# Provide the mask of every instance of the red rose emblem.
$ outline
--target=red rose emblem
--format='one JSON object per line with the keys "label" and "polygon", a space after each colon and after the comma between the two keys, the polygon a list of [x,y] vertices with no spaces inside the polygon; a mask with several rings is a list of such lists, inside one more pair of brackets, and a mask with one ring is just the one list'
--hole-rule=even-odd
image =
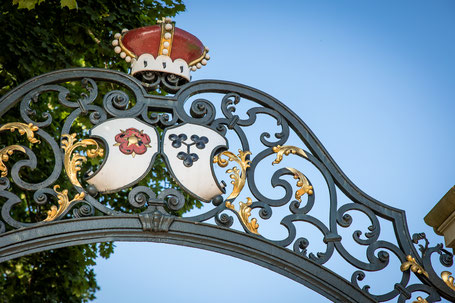
{"label": "red rose emblem", "polygon": [[120,129],[121,133],[115,136],[115,140],[117,143],[113,146],[119,146],[120,151],[125,154],[128,155],[132,154],[133,158],[136,154],[140,155],[146,153],[147,147],[151,147],[149,144],[151,141],[149,136],[141,131],[134,128],[129,128],[124,131]]}

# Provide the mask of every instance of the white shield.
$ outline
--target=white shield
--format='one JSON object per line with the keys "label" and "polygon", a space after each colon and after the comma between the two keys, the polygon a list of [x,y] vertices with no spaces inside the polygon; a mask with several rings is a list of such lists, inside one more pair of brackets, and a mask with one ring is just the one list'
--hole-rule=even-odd
{"label": "white shield", "polygon": [[90,133],[91,137],[101,138],[104,142],[106,153],[106,157],[100,169],[88,177],[87,182],[95,187],[100,193],[109,193],[116,192],[124,188],[131,186],[141,180],[149,171],[153,164],[154,158],[158,151],[158,134],[156,129],[134,118],[114,118],[106,121],[94,127]]}
{"label": "white shield", "polygon": [[227,149],[227,142],[225,138],[215,131],[207,127],[189,123],[166,129],[163,136],[163,152],[165,156],[168,167],[176,182],[183,188],[194,196],[204,201],[209,201],[216,196],[224,193],[224,187],[219,184],[213,171],[213,158],[216,152],[221,149]]}

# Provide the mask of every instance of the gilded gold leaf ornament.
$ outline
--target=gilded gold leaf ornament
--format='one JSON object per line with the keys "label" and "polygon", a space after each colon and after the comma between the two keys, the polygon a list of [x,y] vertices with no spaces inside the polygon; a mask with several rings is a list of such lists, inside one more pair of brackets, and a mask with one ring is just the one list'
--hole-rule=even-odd
{"label": "gilded gold leaf ornament", "polygon": [[[243,151],[239,149],[239,154],[237,155],[229,151],[224,151],[218,155],[215,155],[213,162],[218,164],[221,167],[226,167],[229,162],[234,162],[239,163],[240,169],[235,166],[231,169],[229,169],[225,172],[230,173],[230,178],[233,179],[230,184],[233,184],[233,190],[226,200],[234,199],[239,195],[243,188],[245,184],[246,180],[246,170],[250,165],[251,161],[245,158],[252,153],[248,151]],[[226,156],[228,158],[223,160],[222,156]]]}
{"label": "gilded gold leaf ornament", "polygon": [[[304,194],[313,195],[313,186],[311,186],[308,180],[303,173],[296,169],[287,167],[286,169],[290,171],[294,174],[294,178],[298,180],[296,186],[300,187],[295,193],[295,198],[301,203],[301,198]],[[289,156],[287,155],[294,154],[299,155],[305,158],[308,158],[307,154],[302,149],[295,146],[281,146],[279,145],[272,148],[273,152],[277,154],[276,158],[271,165],[278,164],[282,161],[284,155]]]}
{"label": "gilded gold leaf ornament", "polygon": [[247,203],[239,202],[240,209],[239,214],[242,221],[245,225],[252,233],[259,234],[258,231],[259,223],[258,225],[257,220],[256,218],[252,218],[250,222],[249,219],[250,215],[251,217],[251,209],[250,207],[252,203],[252,199],[248,197],[247,198]]}
{"label": "gilded gold leaf ornament", "polygon": [[273,152],[277,154],[277,158],[271,163],[273,164],[277,164],[281,162],[283,158],[283,154],[284,155],[288,156],[290,154],[294,154],[299,155],[305,158],[308,158],[306,153],[301,148],[294,146],[282,146],[278,145],[272,148]]}
{"label": "gilded gold leaf ornament", "polygon": [[76,148],[83,147],[93,146],[96,148],[91,148],[86,150],[88,158],[93,158],[98,156],[103,157],[104,151],[95,140],[91,139],[84,139],[76,143],[76,134],[74,133],[72,134],[62,134],[61,147],[65,150],[64,160],[64,164],[65,170],[72,184],[79,187],[82,187],[77,177],[77,173],[81,170],[82,163],[86,162],[87,158],[83,156],[76,152],[74,152]]}
{"label": "gilded gold leaf ornament", "polygon": [[[22,135],[26,134],[28,141],[33,144],[36,143],[40,143],[40,141],[34,137],[34,133],[40,128],[30,123],[29,124],[18,122],[11,122],[5,124],[0,127],[0,132],[3,131],[9,130],[13,132],[18,129],[19,134]],[[18,151],[26,153],[24,147],[17,145],[10,145],[0,150],[0,165],[1,177],[6,177],[8,174],[8,169],[4,163],[8,161],[10,156],[12,155],[14,151]]]}
{"label": "gilded gold leaf ornament", "polygon": [[46,222],[52,221],[54,220],[64,213],[66,209],[67,209],[71,206],[73,202],[83,200],[85,197],[85,193],[83,192],[75,195],[74,199],[70,200],[69,201],[68,195],[68,191],[67,189],[63,190],[60,192],[57,190],[61,187],[59,185],[55,185],[53,189],[57,194],[58,204],[59,206],[52,205],[50,210],[48,211],[48,215],[46,219],[43,220]]}
{"label": "gilded gold leaf ornament", "polygon": [[301,197],[305,194],[312,195],[313,193],[313,186],[311,186],[308,180],[303,173],[296,169],[287,167],[287,169],[293,173],[294,175],[294,179],[298,179],[297,183],[296,185],[301,188],[299,189],[295,192],[295,197],[300,203],[301,201]]}
{"label": "gilded gold leaf ornament", "polygon": [[409,255],[406,257],[406,261],[403,262],[400,267],[401,271],[403,272],[409,269],[413,272],[419,274],[421,274],[429,278],[429,276],[428,274],[421,265],[419,265],[415,259],[410,255]]}
{"label": "gilded gold leaf ornament", "polygon": [[454,278],[455,277],[451,276],[452,273],[448,271],[444,271],[441,273],[441,277],[445,284],[453,290],[455,291]]}
{"label": "gilded gold leaf ornament", "polygon": [[39,127],[34,125],[31,123],[28,124],[19,122],[9,122],[11,123],[7,123],[0,127],[0,131],[11,130],[9,131],[13,132],[18,129],[19,134],[22,135],[26,134],[28,140],[32,143],[40,143],[40,140],[36,139],[34,136],[34,132],[38,131]]}
{"label": "gilded gold leaf ornament", "polygon": [[1,177],[6,177],[8,174],[8,170],[5,164],[3,163],[8,161],[10,156],[12,155],[14,151],[19,151],[25,153],[26,153],[25,148],[19,145],[10,145],[0,150],[0,165]]}
{"label": "gilded gold leaf ornament", "polygon": [[416,300],[412,302],[415,303],[427,303],[429,302],[425,299],[419,296],[418,296]]}
{"label": "gilded gold leaf ornament", "polygon": [[[246,159],[249,154],[250,156],[252,152],[239,150],[239,154],[237,155],[229,151],[225,151],[215,156],[213,162],[218,164],[221,167],[226,167],[231,162],[236,162],[240,167],[240,169],[236,166],[225,171],[229,173],[232,180],[230,184],[233,184],[233,190],[226,200],[225,205],[228,208],[236,212],[244,225],[249,231],[255,234],[259,234],[258,229],[259,225],[256,218],[252,218],[250,222],[249,218],[251,215],[251,210],[250,206],[252,202],[251,198],[247,198],[247,203],[239,202],[240,209],[237,211],[235,207],[232,203],[234,199],[238,197],[245,185],[246,179],[246,171],[252,161]],[[222,158],[222,156],[228,157],[226,159]]]}

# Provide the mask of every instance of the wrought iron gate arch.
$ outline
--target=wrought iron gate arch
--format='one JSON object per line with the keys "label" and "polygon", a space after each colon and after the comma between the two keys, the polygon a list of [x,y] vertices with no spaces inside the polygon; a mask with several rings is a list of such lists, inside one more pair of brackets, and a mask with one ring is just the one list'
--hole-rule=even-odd
{"label": "wrought iron gate arch", "polygon": [[[18,129],[26,134],[31,143],[36,143],[35,135],[51,145],[55,158],[55,174],[39,184],[29,184],[21,179],[19,172],[22,167],[35,168],[37,161],[33,150],[22,147],[29,159],[19,161],[12,166],[11,177],[7,176],[7,169],[0,179],[0,197],[6,199],[1,212],[3,221],[10,226],[8,231],[1,220],[0,247],[0,262],[39,251],[74,245],[107,241],[149,241],[183,245],[219,252],[261,265],[307,286],[334,301],[345,302],[380,302],[398,298],[398,302],[406,302],[414,291],[422,291],[428,293],[427,302],[436,302],[441,296],[455,301],[455,293],[447,282],[440,279],[432,267],[431,254],[438,253],[441,257],[441,263],[446,266],[452,265],[452,255],[440,245],[432,248],[421,246],[421,255],[414,246],[420,240],[426,240],[423,235],[410,236],[404,211],[384,204],[367,195],[354,185],[338,166],[321,143],[300,117],[275,98],[259,90],[240,84],[216,80],[202,80],[189,83],[181,87],[175,87],[161,79],[176,94],[167,96],[150,95],[137,79],[117,71],[89,68],[76,68],[56,71],[36,77],[15,88],[0,99],[0,117],[19,103],[23,122],[2,125],[0,131]],[[115,212],[97,200],[91,190],[84,189],[77,179],[77,169],[71,177],[65,160],[72,155],[59,152],[57,143],[43,130],[53,121],[49,114],[43,114],[44,122],[31,119],[35,114],[29,105],[42,93],[47,91],[58,92],[60,104],[73,110],[62,127],[60,139],[66,152],[70,141],[68,136],[73,122],[80,115],[88,115],[93,126],[100,124],[112,117],[136,117],[151,125],[166,127],[181,123],[198,124],[222,134],[232,130],[237,134],[243,149],[238,155],[225,153],[229,160],[221,159],[224,152],[213,159],[221,166],[233,160],[242,170],[231,170],[242,185],[227,198],[217,197],[212,200],[214,208],[201,215],[183,218],[171,216],[163,206],[176,210],[183,207],[182,195],[171,189],[157,195],[144,186],[134,187],[129,196],[129,203],[138,209],[148,204],[148,209],[139,214]],[[292,168],[277,169],[271,178],[273,187],[282,187],[286,194],[280,199],[271,199],[262,194],[255,184],[255,169],[258,163],[272,154],[276,154],[278,164],[285,155],[296,155],[312,163],[324,177],[330,192],[329,226],[308,214],[314,204],[313,187],[304,174]],[[46,203],[48,195],[65,200],[67,207],[61,206],[43,222],[34,223],[17,222],[10,214],[11,209],[22,201],[9,190],[11,180],[23,189],[35,191],[35,202]],[[402,277],[388,293],[376,295],[370,294],[366,286],[362,288],[357,284],[365,275],[364,271],[377,271],[387,267],[390,258],[388,250],[402,263]],[[352,210],[363,212],[372,222],[363,240],[356,231],[353,235],[355,241],[366,248],[367,262],[354,258],[343,245],[338,227],[349,227],[353,219],[346,213]],[[272,207],[289,205],[290,214],[280,221],[290,232],[285,239],[276,242],[259,235],[255,219],[249,219],[251,210],[257,208],[262,219],[267,220],[272,214]],[[281,129],[272,141],[270,133],[263,132],[259,138],[265,148],[249,160],[249,143],[242,128],[254,125],[258,114],[266,114],[276,120]],[[325,253],[307,255],[308,239],[297,236],[294,224],[297,220],[308,222],[320,230],[327,248]],[[333,254],[335,249],[348,263],[360,269],[353,273],[350,282],[323,265]],[[130,91],[136,102],[131,108],[126,108],[130,101],[128,95],[120,90],[112,90],[103,96],[103,106],[91,104],[98,98],[97,81],[112,82]],[[64,165],[68,176],[79,194],[70,202],[66,192],[46,188],[57,180]],[[205,93],[225,94],[221,103],[222,118],[217,117],[214,105],[208,100],[202,98],[191,101],[190,110],[186,109],[185,104],[191,97]],[[79,80],[89,92],[75,102],[67,99],[69,89],[57,84]],[[393,225],[398,246],[384,240],[379,240],[380,228],[378,217],[390,221]],[[241,210],[236,210],[232,204],[246,183],[256,202],[240,203]],[[235,106],[243,98],[260,105],[247,110],[248,119],[241,119],[235,112]],[[293,174],[299,182],[294,201],[290,201],[293,191],[291,184],[280,177]],[[291,130],[301,139],[302,146],[284,146]],[[339,188],[352,202],[338,206],[335,187]],[[422,284],[408,285],[411,275],[409,268],[416,273]],[[229,229],[235,216],[246,232]],[[298,200],[305,194],[309,197],[306,205],[301,206]],[[215,219],[216,225],[203,223],[209,219]],[[105,216],[93,216],[95,208]],[[10,150],[6,146],[0,153],[6,154]],[[421,271],[414,271],[411,266],[420,266]],[[232,211],[234,217],[227,215],[224,211]],[[72,209],[74,218],[67,218]]]}
{"label": "wrought iron gate arch", "polygon": [[68,222],[73,220],[51,223],[47,228],[53,234],[45,237],[36,236],[43,227],[27,227],[4,239],[6,244],[2,250],[2,261],[28,254],[51,249],[83,244],[112,241],[144,242],[149,241],[153,242],[180,245],[212,251],[238,258],[264,267],[296,281],[321,294],[334,302],[376,302],[373,298],[356,288],[343,278],[308,259],[303,260],[298,256],[286,249],[272,244],[257,237],[252,237],[231,229],[221,229],[208,224],[191,222],[176,219],[168,231],[164,233],[158,232],[144,233],[142,226],[138,219],[133,217],[126,218],[105,217],[101,218],[84,218],[74,222]]}

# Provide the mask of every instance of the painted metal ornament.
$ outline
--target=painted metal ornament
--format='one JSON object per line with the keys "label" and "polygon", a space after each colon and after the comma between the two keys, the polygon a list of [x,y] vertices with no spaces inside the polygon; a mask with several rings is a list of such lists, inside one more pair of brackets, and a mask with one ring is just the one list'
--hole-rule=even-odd
{"label": "painted metal ornament", "polygon": [[218,151],[227,149],[228,143],[226,139],[214,130],[204,126],[190,123],[186,123],[179,126],[166,129],[163,135],[163,153],[171,173],[179,185],[194,196],[204,201],[209,201],[214,197],[224,193],[224,184],[219,183],[213,171],[213,159]]}
{"label": "painted metal ornament", "polygon": [[147,148],[151,148],[150,143],[151,141],[149,136],[142,130],[140,131],[135,128],[128,128],[126,131],[120,130],[120,133],[115,136],[115,140],[117,143],[113,146],[119,146],[119,150],[123,153],[127,155],[131,154],[133,157],[137,154],[142,155],[147,151]]}
{"label": "painted metal ornament", "polygon": [[127,62],[131,63],[131,74],[137,78],[144,82],[153,82],[159,77],[156,73],[167,75],[171,75],[185,82],[191,81],[190,70],[194,71],[205,65],[210,58],[208,54],[209,49],[203,45],[201,41],[193,35],[175,26],[171,19],[168,17],[157,22],[158,24],[130,30],[125,29],[120,33],[115,34],[112,43],[114,50],[123,59]]}
{"label": "painted metal ornament", "polygon": [[[87,183],[95,187],[98,192],[105,193],[116,192],[139,182],[152,168],[155,156],[159,153],[160,139],[156,128],[134,118],[119,118],[106,121],[98,125],[91,130],[91,136],[103,140],[106,147],[106,156],[101,168],[87,177]],[[227,140],[217,132],[207,127],[195,124],[189,123],[166,129],[163,135],[162,153],[173,177],[180,186],[192,195],[204,201],[209,201],[216,196],[224,193],[224,185],[219,183],[213,171],[213,159],[217,152],[227,149]]]}
{"label": "painted metal ornament", "polygon": [[98,192],[107,193],[115,192],[135,184],[149,172],[153,164],[154,159],[159,150],[158,141],[158,133],[155,128],[148,125],[134,118],[119,118],[106,121],[94,127],[90,132],[91,137],[100,139],[105,143],[106,153],[106,157],[99,170],[89,176],[86,181],[97,189]]}

